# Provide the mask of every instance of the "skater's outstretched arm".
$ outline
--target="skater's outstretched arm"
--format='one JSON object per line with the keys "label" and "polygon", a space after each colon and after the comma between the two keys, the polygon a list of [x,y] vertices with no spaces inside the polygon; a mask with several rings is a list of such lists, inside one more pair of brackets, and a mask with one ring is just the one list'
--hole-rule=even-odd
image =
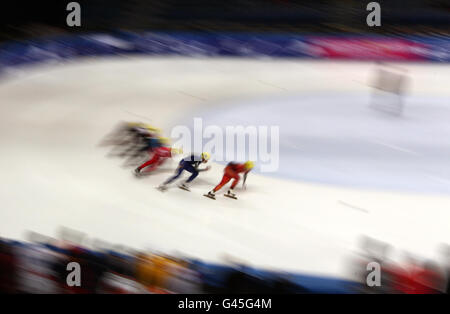
{"label": "skater's outstretched arm", "polygon": [[245,190],[246,188],[246,182],[247,176],[250,171],[251,170],[247,171],[246,171],[243,176],[243,182],[242,186]]}
{"label": "skater's outstretched arm", "polygon": [[211,167],[209,166],[204,167],[206,168],[200,169],[195,169],[199,172],[206,171],[210,170]]}

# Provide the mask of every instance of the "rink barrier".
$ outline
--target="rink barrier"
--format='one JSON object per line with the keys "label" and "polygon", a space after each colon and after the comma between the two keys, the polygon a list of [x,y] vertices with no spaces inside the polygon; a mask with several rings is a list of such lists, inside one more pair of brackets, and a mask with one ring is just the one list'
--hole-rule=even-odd
{"label": "rink barrier", "polygon": [[106,56],[130,54],[157,56],[228,57],[263,58],[267,57],[280,58],[294,58],[348,60],[383,61],[419,61],[450,62],[450,37],[426,36],[391,37],[377,36],[327,36],[283,34],[235,33],[181,33],[147,32],[140,33],[126,32],[117,32],[113,33],[98,33],[78,35],[68,35],[48,37],[20,42],[7,42],[0,45],[0,69],[38,62],[63,62],[77,57],[94,56]]}

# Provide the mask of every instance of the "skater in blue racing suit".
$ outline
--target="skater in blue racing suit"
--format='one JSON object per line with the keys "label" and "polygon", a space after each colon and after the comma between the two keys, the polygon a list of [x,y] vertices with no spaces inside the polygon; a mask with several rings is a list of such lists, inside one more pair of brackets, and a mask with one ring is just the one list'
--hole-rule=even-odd
{"label": "skater in blue racing suit", "polygon": [[188,185],[191,182],[197,177],[200,171],[209,170],[209,166],[204,169],[198,169],[199,165],[208,161],[210,156],[209,153],[202,153],[201,156],[195,155],[193,154],[181,160],[176,170],[175,175],[171,177],[167,180],[161,185],[159,187],[160,190],[164,190],[167,189],[167,185],[178,179],[184,170],[192,174],[184,183],[179,186],[184,189],[189,190]]}

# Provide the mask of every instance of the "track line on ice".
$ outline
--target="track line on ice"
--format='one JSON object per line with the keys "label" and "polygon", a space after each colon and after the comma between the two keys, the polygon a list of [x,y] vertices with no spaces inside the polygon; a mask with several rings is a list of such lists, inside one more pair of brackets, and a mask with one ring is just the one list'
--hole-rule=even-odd
{"label": "track line on ice", "polygon": [[284,140],[285,145],[292,148],[300,150],[301,148],[300,146],[293,141],[289,140]]}
{"label": "track line on ice", "polygon": [[412,154],[418,156],[422,156],[418,153],[404,148],[398,146],[383,142],[375,140],[372,140],[373,143],[390,148],[394,150],[400,151],[406,153]]}
{"label": "track line on ice", "polygon": [[[245,77],[250,81],[252,81],[254,80],[261,84],[268,86],[285,91],[289,91],[289,89],[285,88],[275,84],[271,83],[258,79],[254,79],[254,77],[249,76]],[[220,69],[216,69],[217,72],[229,75],[231,73],[229,73],[225,71]]]}
{"label": "track line on ice", "polygon": [[286,91],[290,91],[289,90],[280,86],[276,85],[275,84],[266,82],[261,80],[257,80],[259,83],[269,86],[279,89]]}
{"label": "track line on ice", "polygon": [[141,118],[145,119],[151,122],[153,122],[152,119],[148,118],[148,117],[137,114],[124,109],[121,109],[125,112],[131,115]]}
{"label": "track line on ice", "polygon": [[427,175],[425,176],[433,180],[437,181],[446,185],[450,185],[450,179],[440,177],[433,175]]}
{"label": "track line on ice", "polygon": [[186,92],[180,91],[177,92],[179,93],[189,97],[197,99],[203,101],[207,101],[207,99],[196,96]]}
{"label": "track line on ice", "polygon": [[348,203],[344,202],[340,200],[339,199],[338,203],[344,206],[354,209],[361,211],[365,213],[369,213],[369,211],[363,208],[352,205]]}

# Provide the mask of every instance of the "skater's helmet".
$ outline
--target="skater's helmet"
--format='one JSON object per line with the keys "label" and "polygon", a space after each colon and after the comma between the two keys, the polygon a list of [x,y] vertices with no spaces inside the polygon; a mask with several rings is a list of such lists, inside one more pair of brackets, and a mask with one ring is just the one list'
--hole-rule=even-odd
{"label": "skater's helmet", "polygon": [[143,128],[147,129],[148,131],[153,133],[160,134],[162,133],[162,130],[161,129],[148,124],[143,124]]}
{"label": "skater's helmet", "polygon": [[170,139],[165,137],[158,137],[159,142],[163,145],[169,145],[170,143]]}
{"label": "skater's helmet", "polygon": [[140,127],[141,125],[141,123],[137,122],[127,122],[127,125],[130,127]]}
{"label": "skater's helmet", "polygon": [[171,148],[171,153],[175,155],[176,154],[182,154],[183,152],[184,151],[180,148]]}
{"label": "skater's helmet", "polygon": [[203,161],[205,161],[205,162],[209,160],[210,158],[210,154],[207,152],[203,152],[201,155]]}
{"label": "skater's helmet", "polygon": [[250,161],[248,161],[244,163],[244,165],[247,170],[251,170],[254,166],[254,162]]}

